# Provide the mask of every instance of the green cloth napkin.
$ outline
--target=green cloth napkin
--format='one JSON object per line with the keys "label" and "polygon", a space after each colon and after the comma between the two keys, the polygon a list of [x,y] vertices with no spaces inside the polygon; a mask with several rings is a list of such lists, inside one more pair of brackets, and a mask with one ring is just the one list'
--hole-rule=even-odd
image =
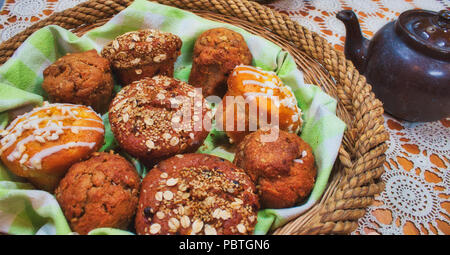
{"label": "green cloth napkin", "polygon": [[[174,77],[187,82],[191,68],[193,47],[196,39],[203,31],[216,27],[226,27],[242,34],[246,41],[253,56],[253,65],[268,70],[275,71],[285,84],[292,88],[304,113],[304,124],[301,137],[312,146],[318,170],[318,174],[315,186],[308,200],[301,205],[292,208],[275,210],[269,209],[261,210],[258,214],[258,222],[254,234],[263,234],[282,225],[306,211],[318,201],[324,190],[338,151],[345,128],[345,124],[335,116],[336,101],[314,85],[304,84],[302,74],[297,68],[292,56],[273,43],[231,25],[206,20],[186,11],[142,0],[138,0],[117,15],[104,25],[88,32],[83,37],[78,37],[69,31],[57,26],[47,26],[35,32],[18,48],[13,57],[0,67],[0,128],[6,127],[8,120],[8,111],[26,105],[39,105],[47,98],[41,86],[43,78],[42,72],[49,65],[68,52],[77,52],[95,49],[100,52],[105,44],[125,32],[148,28],[155,28],[178,35],[183,40],[182,53],[175,63]],[[22,178],[15,176],[0,163],[0,232],[12,234],[73,234],[58,204],[53,195],[44,191],[36,190]],[[219,142],[224,140],[224,134],[213,130],[216,136],[209,135],[199,152],[213,154],[232,160],[235,156],[222,149]],[[113,150],[117,145],[111,132],[106,113],[103,117],[105,124],[105,143],[101,151]],[[108,228],[100,228],[92,231],[88,234],[102,235],[107,234],[133,234],[126,231]],[[128,155],[123,155],[135,165],[140,175],[144,176],[148,170],[137,160]]]}

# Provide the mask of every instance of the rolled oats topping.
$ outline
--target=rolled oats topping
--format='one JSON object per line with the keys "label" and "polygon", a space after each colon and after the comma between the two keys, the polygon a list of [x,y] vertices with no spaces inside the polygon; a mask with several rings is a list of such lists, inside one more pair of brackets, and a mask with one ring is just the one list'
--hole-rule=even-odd
{"label": "rolled oats topping", "polygon": [[177,36],[173,34],[152,29],[146,29],[144,30],[134,31],[123,34],[112,41],[105,46],[102,51],[102,56],[111,61],[112,65],[116,68],[130,68],[140,64],[160,63],[168,59],[173,59],[179,56],[182,43],[181,39]]}

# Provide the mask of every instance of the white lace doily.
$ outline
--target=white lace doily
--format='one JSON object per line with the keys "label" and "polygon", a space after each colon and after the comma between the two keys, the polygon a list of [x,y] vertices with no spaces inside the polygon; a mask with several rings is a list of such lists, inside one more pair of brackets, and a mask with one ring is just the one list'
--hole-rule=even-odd
{"label": "white lace doily", "polygon": [[46,17],[54,12],[58,12],[74,6],[88,0],[60,0],[56,1],[40,0],[21,0],[12,2],[6,1],[1,11],[6,11],[7,15],[0,15],[0,26],[1,30],[0,37],[0,42],[8,39],[27,28],[34,22],[40,19],[46,18]]}
{"label": "white lace doily", "polygon": [[450,135],[450,128],[441,121],[426,123],[411,123],[399,121],[385,113],[385,126],[390,136],[386,153],[387,160],[382,178],[386,185],[385,190],[376,198],[377,203],[367,209],[367,213],[359,222],[359,227],[353,234],[369,233],[374,232],[381,234],[389,235],[411,233],[422,234],[448,234],[444,231],[450,224],[450,216],[443,206],[444,203],[448,203],[450,195],[449,184],[450,145],[449,141]]}

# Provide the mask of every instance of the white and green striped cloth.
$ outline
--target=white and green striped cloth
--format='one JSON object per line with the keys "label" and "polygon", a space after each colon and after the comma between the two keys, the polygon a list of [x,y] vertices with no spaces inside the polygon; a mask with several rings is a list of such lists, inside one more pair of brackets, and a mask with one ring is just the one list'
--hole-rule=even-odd
{"label": "white and green striped cloth", "polygon": [[[87,33],[83,37],[78,37],[69,31],[57,26],[48,26],[39,30],[29,37],[6,63],[0,67],[0,128],[6,127],[8,120],[8,111],[24,105],[39,105],[47,98],[41,87],[43,76],[43,70],[57,59],[69,52],[79,52],[95,48],[99,53],[106,43],[125,32],[148,28],[154,28],[173,33],[179,36],[183,42],[182,53],[175,64],[175,77],[187,82],[192,62],[192,52],[195,40],[203,31],[216,27],[226,27],[241,33],[244,37],[253,56],[253,65],[268,70],[275,71],[285,84],[292,88],[303,112],[304,125],[301,136],[313,149],[318,169],[318,174],[315,186],[308,200],[301,205],[292,208],[275,210],[267,209],[259,212],[255,234],[263,234],[284,224],[291,219],[303,213],[316,203],[323,193],[340,146],[345,124],[335,115],[336,101],[314,85],[304,84],[302,74],[297,68],[292,56],[273,43],[231,25],[206,20],[186,11],[142,0],[138,0],[117,15],[106,24]],[[0,232],[12,234],[71,234],[71,230],[57,202],[52,194],[35,189],[23,179],[13,175],[0,162]],[[201,152],[215,154],[232,160],[233,155],[224,154],[209,136]],[[107,122],[108,118],[104,115],[106,134],[104,150],[114,148],[115,144]],[[107,228],[94,229],[90,234],[131,234],[130,232]],[[135,159],[131,159],[142,176],[146,173]]]}

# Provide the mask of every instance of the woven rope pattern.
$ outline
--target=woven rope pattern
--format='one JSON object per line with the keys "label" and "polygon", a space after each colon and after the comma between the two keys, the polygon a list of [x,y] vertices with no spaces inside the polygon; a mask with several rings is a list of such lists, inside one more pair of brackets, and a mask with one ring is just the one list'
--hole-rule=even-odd
{"label": "woven rope pattern", "polygon": [[[383,126],[383,110],[381,102],[376,99],[365,79],[344,56],[341,52],[336,51],[325,39],[294,22],[287,16],[253,2],[245,0],[159,0],[160,3],[185,9],[207,11],[211,17],[218,16],[233,17],[269,30],[260,29],[259,33],[277,42],[277,38],[286,43],[283,48],[289,48],[299,66],[307,67],[312,66],[308,77],[309,70],[305,71],[305,78],[316,84],[320,83],[328,93],[338,99],[338,116],[346,122],[348,127],[345,133],[337,162],[329,185],[320,202],[308,212],[285,226],[276,230],[274,234],[347,234],[357,228],[357,220],[364,215],[366,207],[374,201],[373,196],[381,192],[385,186],[379,178],[383,172],[384,154],[387,148],[385,142],[389,137]],[[46,19],[42,20],[0,45],[0,63],[4,63],[30,34],[47,25],[58,25],[67,29],[79,29],[111,18],[115,14],[127,7],[133,1],[125,0],[96,0],[83,3],[73,8],[52,15]],[[296,52],[303,54],[307,58],[297,56]],[[320,67],[313,67],[316,60]],[[321,73],[318,77],[314,77],[316,73]]]}

